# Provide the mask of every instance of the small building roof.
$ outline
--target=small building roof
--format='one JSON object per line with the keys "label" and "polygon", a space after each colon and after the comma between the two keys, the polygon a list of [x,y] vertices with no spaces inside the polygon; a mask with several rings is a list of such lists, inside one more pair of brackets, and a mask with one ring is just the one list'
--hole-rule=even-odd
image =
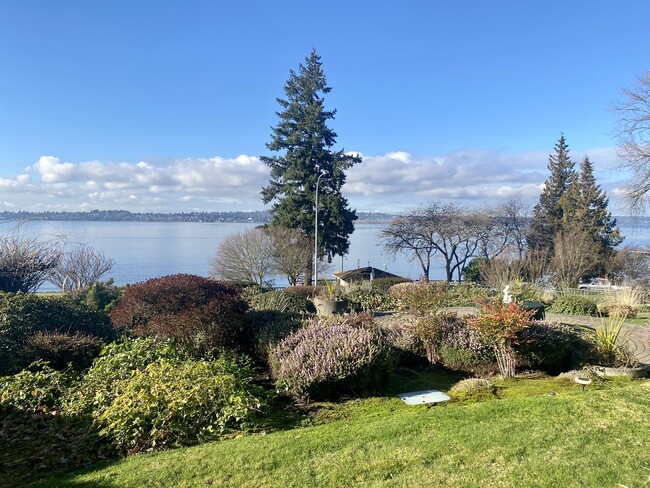
{"label": "small building roof", "polygon": [[368,281],[372,279],[389,278],[397,278],[406,279],[399,276],[377,268],[369,267],[365,267],[346,271],[335,272],[334,276],[340,280],[345,282],[362,281]]}

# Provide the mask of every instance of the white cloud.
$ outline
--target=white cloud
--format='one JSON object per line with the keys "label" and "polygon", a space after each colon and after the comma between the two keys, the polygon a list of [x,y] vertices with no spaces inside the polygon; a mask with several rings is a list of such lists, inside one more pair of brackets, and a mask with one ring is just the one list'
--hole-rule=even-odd
{"label": "white cloud", "polygon": [[[263,208],[259,192],[268,182],[269,168],[255,156],[241,155],[235,158],[218,157],[177,160],[163,166],[145,161],[119,163],[95,161],[70,163],[53,156],[44,156],[18,176],[0,177],[0,190],[3,194],[2,208],[37,210],[56,209],[60,210],[119,209],[166,212],[200,210],[213,211]],[[420,156],[404,151],[395,151],[377,155],[361,155],[364,161],[350,169],[343,190],[352,207],[359,210],[396,212],[432,199],[458,199],[473,205],[493,202],[504,197],[520,195],[532,201],[536,200],[547,176],[548,152],[536,151],[515,153],[495,150],[464,150],[446,154]],[[599,183],[610,193],[610,199],[615,200],[623,179],[619,173],[610,172],[616,157],[614,148],[595,148],[587,152],[592,160]],[[572,153],[574,159],[578,164],[584,154]]]}

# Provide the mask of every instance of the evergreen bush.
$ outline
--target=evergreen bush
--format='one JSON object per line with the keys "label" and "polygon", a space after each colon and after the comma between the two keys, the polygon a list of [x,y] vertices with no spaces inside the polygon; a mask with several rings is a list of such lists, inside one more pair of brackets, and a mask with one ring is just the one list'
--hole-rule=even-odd
{"label": "evergreen bush", "polygon": [[299,401],[308,401],[312,399],[329,398],[350,392],[359,393],[374,389],[384,382],[391,364],[390,350],[379,330],[362,317],[349,322],[345,321],[314,319],[305,327],[288,337],[272,349],[271,367],[279,390],[283,390]]}
{"label": "evergreen bush", "polygon": [[67,296],[45,296],[17,293],[19,294],[0,294],[0,375],[19,371],[33,361],[39,358],[37,351],[31,348],[32,343],[43,345],[43,341],[34,343],[30,338],[36,334],[52,334],[73,336],[84,335],[106,340],[114,339],[115,333],[108,318],[104,313],[90,309],[76,298]]}
{"label": "evergreen bush", "polygon": [[587,340],[572,327],[560,323],[545,321],[533,321],[530,326],[520,331],[517,335],[515,350],[518,358],[517,362],[522,366],[530,369],[539,370],[549,374],[556,375],[576,367],[583,361],[589,358],[592,348],[591,343]]}
{"label": "evergreen bush", "polygon": [[249,302],[251,308],[258,310],[266,310],[299,314],[316,313],[315,305],[308,299],[302,296],[289,292],[281,290],[272,290],[253,296]]}
{"label": "evergreen bush", "polygon": [[557,297],[548,310],[554,313],[562,313],[572,315],[577,315],[594,316],[598,315],[597,302],[586,296],[578,295],[565,294]]}

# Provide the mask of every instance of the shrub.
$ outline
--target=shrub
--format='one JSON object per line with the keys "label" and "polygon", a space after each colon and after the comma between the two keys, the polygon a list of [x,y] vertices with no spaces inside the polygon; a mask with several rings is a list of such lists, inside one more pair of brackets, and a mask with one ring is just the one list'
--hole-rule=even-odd
{"label": "shrub", "polygon": [[354,286],[346,295],[352,309],[366,312],[375,311],[381,311],[392,310],[395,306],[395,301],[390,295],[379,292],[374,287],[364,286]]}
{"label": "shrub", "polygon": [[515,348],[519,363],[529,368],[543,371],[555,375],[568,370],[576,366],[590,355],[591,344],[578,333],[573,327],[554,322],[540,321],[533,321],[530,326],[517,333],[516,347]]}
{"label": "shrub", "polygon": [[0,378],[0,407],[12,407],[21,411],[34,413],[39,412],[47,412],[60,409],[61,397],[70,384],[72,377],[69,372],[63,372],[53,369],[45,361],[38,361],[33,363],[26,369],[12,376]]}
{"label": "shrub", "polygon": [[573,315],[579,315],[596,316],[598,313],[597,305],[595,301],[586,296],[578,295],[563,294],[557,297],[548,310],[555,313],[561,313]]}
{"label": "shrub", "polygon": [[416,326],[416,332],[425,349],[427,358],[430,363],[435,364],[438,359],[438,354],[437,350],[440,345],[444,328],[447,327],[447,322],[457,320],[456,314],[448,313],[440,313],[436,314],[430,314],[421,316],[417,319]]}
{"label": "shrub", "polygon": [[383,295],[388,295],[389,291],[392,286],[401,283],[409,283],[412,281],[407,279],[398,277],[394,278],[386,277],[388,278],[377,278],[372,280],[371,285],[372,290],[377,292]]}
{"label": "shrub", "polygon": [[267,310],[299,314],[312,313],[316,312],[314,305],[311,301],[304,297],[284,291],[278,290],[272,290],[254,296],[249,302],[252,309],[259,310]]}
{"label": "shrub", "polygon": [[186,356],[167,342],[157,342],[150,338],[145,339],[127,339],[109,344],[93,362],[91,367],[84,373],[78,385],[67,393],[64,404],[67,412],[74,414],[86,414],[99,413],[111,403],[118,393],[118,386],[121,380],[127,379],[136,371],[142,371],[150,364],[160,360],[184,360]]}
{"label": "shrub", "polygon": [[74,298],[65,296],[40,296],[33,294],[22,294],[0,294],[0,373],[6,373],[17,372],[38,357],[29,347],[29,338],[38,333],[53,333],[70,335],[85,334],[104,339],[110,339],[114,336],[114,332],[106,315],[95,310],[91,310]]}
{"label": "shrub", "polygon": [[246,315],[249,323],[248,328],[251,332],[253,336],[253,351],[255,356],[267,364],[270,349],[282,340],[297,330],[302,326],[302,316],[296,314],[269,310],[260,311],[254,310],[249,310]]}
{"label": "shrub", "polygon": [[444,306],[449,306],[466,307],[475,306],[477,302],[479,302],[487,298],[490,292],[489,288],[471,283],[454,283],[446,285]]}
{"label": "shrub", "polygon": [[436,311],[440,307],[444,306],[446,298],[446,283],[423,283],[402,283],[392,286],[389,292],[391,297],[395,299],[398,309],[415,313],[428,313]]}
{"label": "shrub", "polygon": [[109,313],[113,307],[117,304],[125,288],[125,287],[114,286],[112,278],[107,281],[105,282],[97,282],[93,283],[86,289],[81,292],[80,296],[82,301],[86,303],[87,307],[92,310],[102,311],[106,313]]}
{"label": "shrub", "polygon": [[382,324],[381,329],[385,341],[392,349],[395,364],[402,365],[414,365],[420,363],[426,355],[422,342],[418,336],[415,320],[411,319],[403,319],[398,322],[394,320],[387,324]]}
{"label": "shrub", "polygon": [[593,334],[592,338],[594,347],[593,351],[599,364],[603,366],[620,367],[628,367],[636,364],[636,361],[631,354],[628,347],[630,337],[623,329],[625,317],[600,317],[600,324],[593,329]]}
{"label": "shrub", "polygon": [[110,316],[115,327],[137,337],[153,336],[159,338],[172,340],[187,351],[198,354],[210,354],[221,348],[241,349],[248,345],[248,335],[246,329],[245,312],[248,307],[240,297],[237,289],[224,283],[197,276],[180,274],[153,279],[128,287],[119,303],[112,311]]}
{"label": "shrub", "polygon": [[162,359],[150,364],[143,370],[137,370],[129,377],[119,382],[117,395],[108,407],[96,419],[102,429],[100,433],[110,439],[120,451],[132,452],[188,445],[216,438],[229,429],[244,427],[251,419],[252,413],[261,407],[258,389],[252,386],[253,371],[246,361],[230,356],[223,356],[212,362],[200,361],[173,361]]}
{"label": "shrub", "polygon": [[70,334],[66,334],[58,332],[38,332],[28,338],[26,344],[27,355],[31,353],[34,361],[41,359],[47,361],[50,365],[56,369],[62,370],[68,365],[72,365],[75,369],[80,371],[89,367],[92,363],[93,359],[99,355],[102,347],[100,339],[95,336],[81,333]]}
{"label": "shrub", "polygon": [[366,319],[360,318],[355,325],[345,322],[315,320],[278,344],[272,351],[272,371],[279,388],[300,401],[309,401],[309,399],[324,398],[347,392],[361,392],[378,387],[386,378],[390,364],[390,352],[377,327],[368,326]]}
{"label": "shrub", "polygon": [[519,309],[515,303],[504,304],[499,302],[491,303],[486,301],[482,306],[480,316],[471,320],[471,324],[492,342],[495,355],[500,372],[504,377],[509,378],[515,376],[516,356],[512,344],[517,341],[517,334],[523,329],[529,326],[532,312]]}
{"label": "shrub", "polygon": [[478,331],[469,325],[467,319],[458,317],[452,314],[442,314],[435,336],[438,342],[436,348],[437,361],[449,369],[467,372],[484,372],[492,370],[491,365],[495,359],[492,349],[492,343]]}
{"label": "shrub", "polygon": [[320,289],[320,286],[291,286],[284,289],[285,292],[291,293],[302,297],[308,299],[310,299],[317,295]]}

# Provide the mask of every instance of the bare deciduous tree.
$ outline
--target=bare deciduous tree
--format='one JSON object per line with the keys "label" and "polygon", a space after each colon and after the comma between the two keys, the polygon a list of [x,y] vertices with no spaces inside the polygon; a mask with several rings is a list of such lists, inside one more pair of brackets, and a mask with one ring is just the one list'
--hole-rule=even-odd
{"label": "bare deciduous tree", "polygon": [[219,245],[216,254],[210,261],[210,275],[223,279],[238,281],[247,281],[262,285],[273,270],[272,239],[263,229],[256,228],[227,236]]}
{"label": "bare deciduous tree", "polygon": [[44,240],[26,235],[22,230],[22,225],[18,225],[13,229],[0,237],[0,290],[7,292],[34,292],[45,281],[50,270],[58,263],[61,253],[59,241],[54,239]]}
{"label": "bare deciduous tree", "polygon": [[626,187],[626,196],[630,209],[638,213],[643,212],[646,208],[646,196],[650,190],[650,71],[641,75],[636,84],[631,88],[622,90],[623,97],[612,106],[612,110],[617,114],[618,118],[614,133],[618,139],[619,147],[619,156],[623,159],[622,167],[633,174],[632,183]]}
{"label": "bare deciduous tree", "polygon": [[403,253],[418,261],[422,267],[424,279],[428,281],[432,259],[438,254],[445,265],[447,281],[451,282],[456,273],[460,282],[462,270],[469,259],[477,253],[481,237],[485,232],[487,226],[485,216],[480,212],[470,211],[454,203],[431,202],[426,205],[413,209],[407,215],[394,218],[379,236],[385,250],[391,254]]}
{"label": "bare deciduous tree", "polygon": [[524,257],[522,269],[525,279],[532,284],[541,285],[546,285],[551,273],[550,256],[550,250],[546,249],[532,250],[530,248]]}
{"label": "bare deciduous tree", "polygon": [[304,275],[307,270],[311,270],[310,264],[313,257],[313,242],[298,229],[282,227],[271,227],[265,230],[272,242],[272,266],[274,271],[287,277],[288,282],[291,286],[295,286]]}
{"label": "bare deciduous tree", "polygon": [[650,269],[650,251],[629,246],[625,246],[616,252],[608,264],[608,275],[616,281],[622,283],[648,286],[648,272]]}
{"label": "bare deciduous tree", "polygon": [[518,281],[523,279],[523,261],[518,259],[509,252],[505,251],[500,254],[499,257],[485,261],[480,272],[482,282],[489,287],[500,291],[507,285],[512,286]]}
{"label": "bare deciduous tree", "polygon": [[56,266],[51,269],[48,274],[47,280],[59,287],[62,291],[73,290],[77,291],[82,290],[94,283],[111,270],[114,264],[114,260],[105,256],[102,252],[86,245],[78,245],[78,246],[64,253]]}
{"label": "bare deciduous tree", "polygon": [[554,242],[555,253],[550,263],[554,273],[554,279],[560,288],[567,288],[576,286],[578,280],[592,269],[597,260],[597,248],[590,236],[584,232],[573,232],[567,233],[561,232],[556,235]]}

